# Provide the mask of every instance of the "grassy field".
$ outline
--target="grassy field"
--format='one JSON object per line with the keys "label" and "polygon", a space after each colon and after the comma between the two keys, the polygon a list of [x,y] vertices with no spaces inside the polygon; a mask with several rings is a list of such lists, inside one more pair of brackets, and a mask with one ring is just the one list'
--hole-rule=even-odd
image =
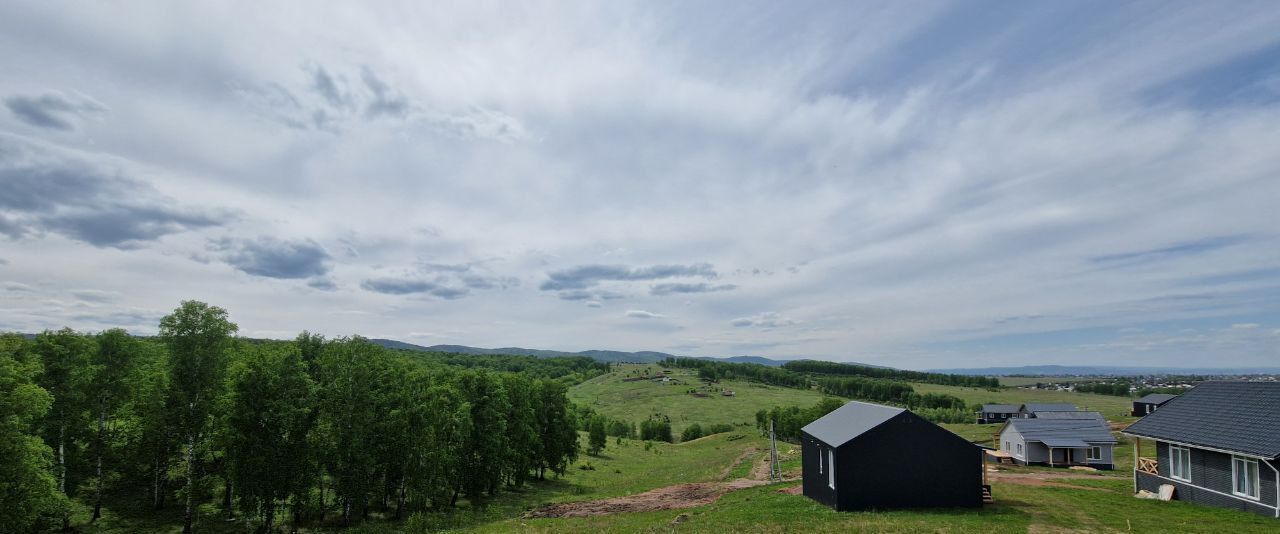
{"label": "grassy field", "polygon": [[1061,377],[1063,376],[1047,377],[1043,376],[1037,377],[998,377],[999,383],[1004,386],[1019,386],[1030,385],[1038,383],[1058,383],[1066,381],[1073,382],[1093,382],[1107,380],[1103,378],[1091,377]]}
{"label": "grassy field", "polygon": [[[724,381],[707,397],[696,397],[688,393],[689,389],[701,386],[694,371],[683,369],[671,369],[669,376],[683,383],[674,385],[664,385],[645,380],[624,383],[623,379],[643,375],[647,371],[661,374],[661,368],[656,365],[623,364],[611,372],[570,388],[569,395],[573,402],[590,407],[603,415],[637,423],[652,414],[664,414],[671,418],[673,431],[677,436],[687,426],[694,423],[704,424],[725,423],[744,425],[754,429],[754,415],[759,409],[795,405],[807,407],[816,403],[823,396],[815,391],[769,386],[739,381]],[[720,395],[719,387],[735,390],[736,396],[726,397]]]}
{"label": "grassy field", "polygon": [[535,531],[540,532],[999,532],[1274,532],[1275,519],[1178,502],[1162,502],[1132,498],[1131,480],[1100,476],[1093,479],[1053,479],[1049,481],[1078,488],[1028,486],[997,481],[992,486],[996,504],[977,509],[931,509],[837,513],[800,495],[787,495],[777,491],[796,483],[777,484],[731,492],[712,504],[684,510],[668,510],[579,518],[534,519],[516,518],[474,525],[468,531],[477,532]]}
{"label": "grassy field", "polygon": [[996,390],[918,383],[911,383],[912,387],[919,393],[935,393],[952,395],[962,399],[970,404],[991,403],[1012,404],[1035,403],[1072,403],[1085,410],[1097,411],[1103,414],[1109,421],[1125,421],[1134,420],[1129,415],[1132,408],[1132,400],[1126,397],[1059,391],[1019,389],[1015,388],[1004,388]]}

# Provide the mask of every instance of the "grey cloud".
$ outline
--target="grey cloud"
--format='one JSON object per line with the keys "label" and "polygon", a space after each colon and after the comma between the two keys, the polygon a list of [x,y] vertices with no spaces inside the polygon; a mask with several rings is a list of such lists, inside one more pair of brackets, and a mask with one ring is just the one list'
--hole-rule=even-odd
{"label": "grey cloud", "polygon": [[17,282],[5,282],[3,286],[5,290],[13,292],[28,292],[33,291],[33,288],[29,285]]}
{"label": "grey cloud", "polygon": [[71,294],[80,300],[94,302],[109,302],[116,299],[120,296],[119,292],[98,290],[87,289],[74,291]]}
{"label": "grey cloud", "polygon": [[180,206],[154,189],[149,183],[128,177],[128,171],[117,164],[95,161],[71,152],[41,145],[16,136],[0,134],[0,181],[6,185],[0,189],[0,232],[14,239],[52,232],[99,247],[132,249],[170,234],[221,225],[231,218],[230,214]]}
{"label": "grey cloud", "polygon": [[800,322],[791,318],[783,316],[776,312],[764,312],[753,316],[734,319],[729,323],[734,327],[743,327],[776,328],[795,325]]}
{"label": "grey cloud", "polygon": [[241,271],[251,275],[284,279],[298,279],[324,276],[330,269],[328,263],[331,257],[323,247],[311,239],[292,241],[281,240],[271,237],[261,237],[253,240],[226,238],[210,242],[209,249],[221,252],[223,261]]}
{"label": "grey cloud", "polygon": [[500,276],[487,274],[486,270],[479,266],[484,262],[474,262],[454,264],[434,263],[427,262],[419,264],[419,270],[424,273],[434,274],[451,280],[468,288],[475,289],[489,289],[514,287],[519,285],[519,280],[513,277]]}
{"label": "grey cloud", "polygon": [[335,80],[322,66],[316,66],[312,72],[313,78],[312,85],[312,89],[323,98],[333,107],[343,109],[350,107],[351,103],[350,96],[344,93]]}
{"label": "grey cloud", "polygon": [[664,283],[655,285],[650,288],[650,294],[657,296],[661,296],[675,294],[704,293],[735,290],[737,286],[733,284],[723,284],[715,285],[704,283]]}
{"label": "grey cloud", "polygon": [[80,95],[69,96],[56,92],[49,92],[38,96],[14,95],[3,100],[6,106],[19,120],[36,127],[69,131],[75,129],[77,120],[93,115],[104,113],[109,110],[104,105],[86,96]]}
{"label": "grey cloud", "polygon": [[372,99],[365,105],[365,114],[368,119],[383,115],[397,117],[403,117],[408,113],[409,103],[404,96],[396,92],[386,83],[377,76],[370,67],[366,66],[362,68],[362,79],[366,86],[372,92]]}
{"label": "grey cloud", "polygon": [[584,304],[588,307],[594,308],[598,308],[602,307],[602,303],[598,301],[593,300],[585,302],[587,303]]}
{"label": "grey cloud", "polygon": [[337,285],[331,279],[320,277],[316,277],[308,281],[306,285],[312,288],[327,291],[332,291],[337,289]]}
{"label": "grey cloud", "polygon": [[584,265],[548,273],[549,279],[540,285],[540,289],[550,291],[587,289],[603,281],[640,281],[679,277],[703,277],[709,279],[719,276],[711,264],[701,263],[686,265],[658,265],[646,267],[632,268],[621,265]]}
{"label": "grey cloud", "polygon": [[378,293],[394,295],[427,294],[446,299],[456,299],[468,295],[468,289],[449,287],[436,282],[421,279],[384,277],[385,278],[368,279],[361,282],[361,287],[366,290]]}
{"label": "grey cloud", "polygon": [[0,266],[8,265],[9,263],[9,261],[3,258],[0,258]]}
{"label": "grey cloud", "polygon": [[630,318],[647,319],[664,318],[665,315],[643,310],[627,310],[624,315]]}
{"label": "grey cloud", "polygon": [[564,291],[559,293],[558,296],[561,300],[575,301],[592,299],[594,296],[591,292],[582,290],[573,290],[569,291]]}

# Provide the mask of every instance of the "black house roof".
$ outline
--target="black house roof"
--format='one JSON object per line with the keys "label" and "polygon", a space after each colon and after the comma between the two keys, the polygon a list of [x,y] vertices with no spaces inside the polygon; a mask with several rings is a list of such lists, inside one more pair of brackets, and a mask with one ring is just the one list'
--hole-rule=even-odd
{"label": "black house roof", "polygon": [[902,413],[906,409],[855,401],[850,402],[805,426],[800,430],[833,447],[838,447],[891,419]]}
{"label": "black house roof", "polygon": [[1126,429],[1126,434],[1233,452],[1270,459],[1280,457],[1280,382],[1209,381],[1199,384],[1187,392],[1166,403],[1158,410],[1144,417]]}
{"label": "black house roof", "polygon": [[1161,405],[1162,404],[1177,397],[1177,395],[1156,393],[1151,393],[1135,401],[1135,402]]}

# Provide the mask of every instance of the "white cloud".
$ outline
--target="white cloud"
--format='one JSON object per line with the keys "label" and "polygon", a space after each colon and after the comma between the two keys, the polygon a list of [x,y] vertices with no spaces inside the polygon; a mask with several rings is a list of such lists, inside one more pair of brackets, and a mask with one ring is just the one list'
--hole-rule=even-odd
{"label": "white cloud", "polygon": [[[466,345],[639,350],[681,344],[724,350],[831,357],[910,367],[1065,360],[1104,364],[1134,353],[1158,361],[1192,361],[1191,345],[1155,341],[1195,337],[1177,331],[1187,325],[1224,340],[1231,324],[1274,325],[1280,242],[1270,199],[1280,197],[1279,106],[1247,95],[1274,85],[1274,74],[1247,70],[1236,61],[1274,45],[1280,8],[1264,4],[1232,10],[1199,4],[1153,14],[1101,9],[1064,23],[1053,6],[1030,5],[997,21],[963,6],[842,3],[779,14],[748,3],[716,6],[619,5],[345,7],[332,12],[273,3],[246,20],[241,9],[218,2],[189,2],[170,9],[48,3],[0,6],[1,99],[17,98],[19,112],[0,106],[0,132],[119,172],[145,196],[110,187],[62,199],[58,220],[103,224],[55,225],[28,200],[0,193],[0,241],[5,245],[5,279],[29,287],[19,305],[0,308],[0,328],[97,327],[81,310],[42,302],[67,297],[66,288],[108,287],[120,296],[103,306],[151,313],[197,297],[228,308],[246,332],[318,331],[329,335],[418,331],[424,323]],[[595,310],[611,300],[639,313],[665,306],[682,300],[679,330]],[[1280,356],[1273,347],[1222,342],[1214,358],[1244,364]],[[54,95],[93,95],[79,115],[26,104]],[[182,218],[205,209],[231,210],[237,217]],[[102,211],[102,198],[129,210]]]}
{"label": "white cloud", "polygon": [[625,317],[643,319],[649,319],[664,318],[666,315],[642,310],[629,310],[624,313]]}

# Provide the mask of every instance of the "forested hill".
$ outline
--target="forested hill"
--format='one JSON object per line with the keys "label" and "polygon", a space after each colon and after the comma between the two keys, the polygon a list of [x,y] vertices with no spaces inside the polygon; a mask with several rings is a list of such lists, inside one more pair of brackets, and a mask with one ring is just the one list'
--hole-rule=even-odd
{"label": "forested hill", "polygon": [[[482,355],[509,355],[543,357],[563,357],[586,356],[602,362],[655,363],[675,356],[670,354],[652,351],[631,352],[604,350],[590,350],[574,352],[523,348],[519,347],[487,348],[480,348],[461,345],[442,345],[424,346],[388,339],[370,339],[369,341],[387,348],[419,351]],[[776,367],[783,365],[787,361],[755,356],[734,356],[723,358],[701,357],[701,359],[738,363],[753,363]]]}

